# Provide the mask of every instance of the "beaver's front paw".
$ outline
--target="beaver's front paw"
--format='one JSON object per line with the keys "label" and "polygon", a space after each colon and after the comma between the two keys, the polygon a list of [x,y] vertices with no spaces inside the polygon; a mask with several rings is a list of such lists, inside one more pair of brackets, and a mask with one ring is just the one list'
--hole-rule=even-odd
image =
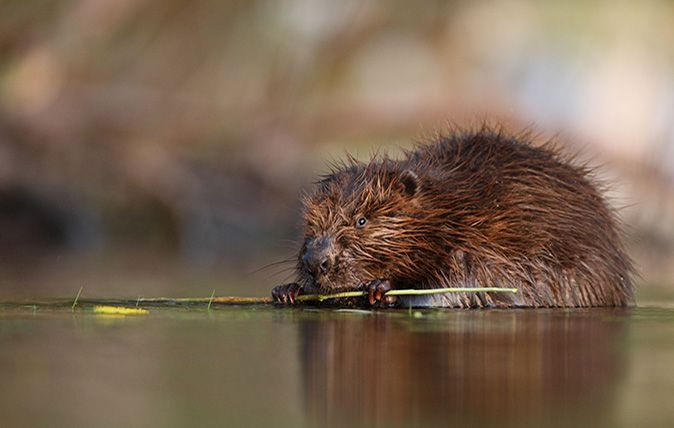
{"label": "beaver's front paw", "polygon": [[370,305],[374,307],[394,307],[397,301],[397,296],[386,296],[385,293],[393,288],[389,280],[381,280],[377,279],[364,284],[363,289],[368,293],[367,298]]}
{"label": "beaver's front paw", "polygon": [[296,304],[296,297],[301,294],[302,288],[299,284],[295,283],[286,284],[277,286],[272,289],[272,296],[276,303],[287,304]]}

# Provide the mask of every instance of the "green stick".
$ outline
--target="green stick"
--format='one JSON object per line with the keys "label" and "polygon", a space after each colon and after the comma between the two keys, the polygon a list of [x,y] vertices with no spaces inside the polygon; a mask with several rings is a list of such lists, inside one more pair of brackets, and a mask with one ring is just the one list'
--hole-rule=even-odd
{"label": "green stick", "polygon": [[[517,288],[482,287],[482,288],[450,288],[428,289],[416,289],[390,290],[383,295],[388,296],[422,295],[449,293],[455,293],[498,292],[502,292],[517,293]],[[364,291],[350,291],[348,292],[344,292],[326,295],[300,295],[295,299],[299,301],[319,301],[319,302],[330,299],[356,297],[366,296],[368,293]]]}
{"label": "green stick", "polygon": [[211,307],[212,304],[215,297],[215,294],[216,290],[214,289],[208,303],[207,310],[210,311]]}

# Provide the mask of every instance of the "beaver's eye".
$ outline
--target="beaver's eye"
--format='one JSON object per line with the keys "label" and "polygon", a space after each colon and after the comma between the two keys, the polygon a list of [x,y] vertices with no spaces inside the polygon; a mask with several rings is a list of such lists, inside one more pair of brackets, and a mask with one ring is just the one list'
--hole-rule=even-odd
{"label": "beaver's eye", "polygon": [[367,222],[367,219],[364,217],[360,217],[356,222],[356,227],[362,228]]}

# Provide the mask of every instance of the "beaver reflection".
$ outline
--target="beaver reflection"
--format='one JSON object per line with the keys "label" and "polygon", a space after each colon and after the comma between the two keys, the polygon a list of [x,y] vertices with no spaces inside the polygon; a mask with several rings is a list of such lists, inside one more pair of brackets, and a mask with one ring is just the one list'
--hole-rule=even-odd
{"label": "beaver reflection", "polygon": [[439,319],[409,319],[401,313],[359,317],[351,315],[319,322],[307,321],[302,328],[302,358],[307,410],[315,425],[410,426],[485,424],[509,425],[539,423],[563,424],[587,420],[596,424],[609,419],[615,383],[621,378],[623,360],[619,344],[624,332],[624,310],[564,311],[481,311],[441,313]]}

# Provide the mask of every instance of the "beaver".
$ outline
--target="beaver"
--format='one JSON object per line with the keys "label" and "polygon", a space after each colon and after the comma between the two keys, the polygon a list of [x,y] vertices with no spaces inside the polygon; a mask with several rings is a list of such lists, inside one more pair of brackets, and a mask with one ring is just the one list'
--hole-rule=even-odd
{"label": "beaver", "polygon": [[[277,303],[295,304],[298,294],[326,294],[350,290],[367,290],[366,305],[374,306],[487,308],[500,307],[565,307],[628,306],[633,304],[633,266],[621,240],[621,225],[617,215],[602,196],[593,169],[562,153],[552,141],[536,147],[528,133],[510,134],[500,129],[486,127],[473,131],[458,130],[438,135],[408,151],[399,160],[383,155],[374,156],[369,162],[360,162],[350,156],[317,181],[312,192],[303,197],[304,240],[298,253],[296,282],[273,287],[272,296]],[[429,289],[447,287],[517,287],[518,292],[449,293],[415,296],[385,296],[386,291],[393,289]]]}

